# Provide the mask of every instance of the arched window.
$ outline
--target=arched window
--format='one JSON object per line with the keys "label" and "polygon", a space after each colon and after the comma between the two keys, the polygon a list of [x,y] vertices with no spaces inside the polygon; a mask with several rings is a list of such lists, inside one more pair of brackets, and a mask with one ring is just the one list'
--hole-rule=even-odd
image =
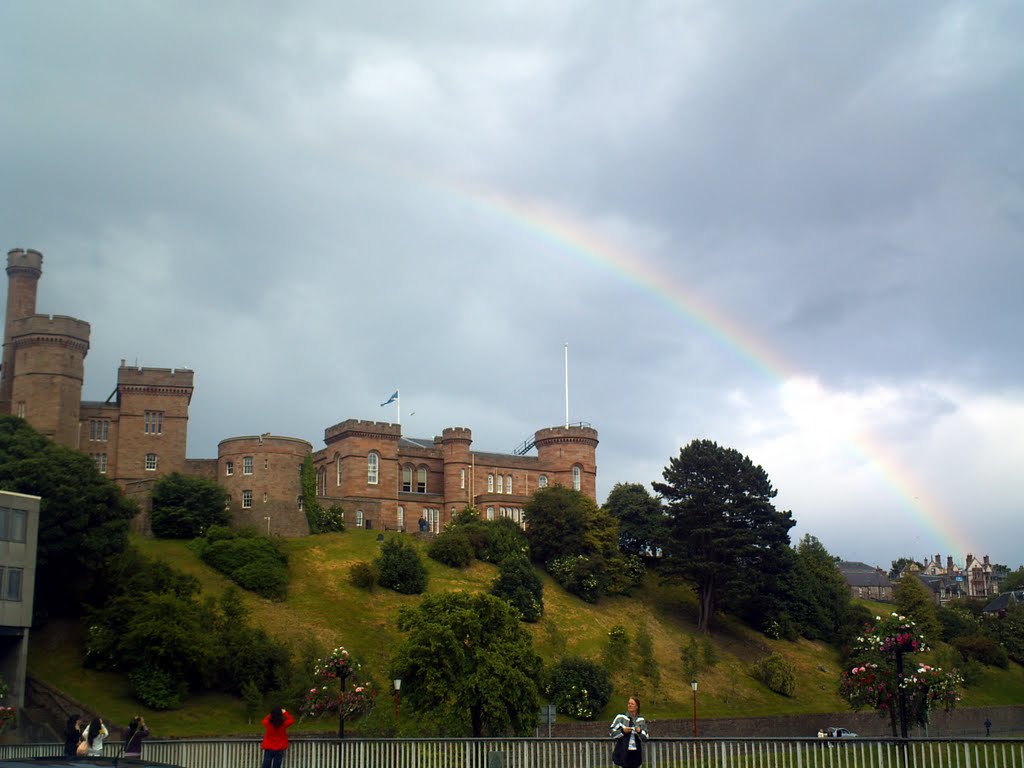
{"label": "arched window", "polygon": [[581,470],[579,465],[574,465],[572,469],[572,478],[573,490],[579,491],[581,486]]}
{"label": "arched window", "polygon": [[502,494],[504,491],[504,484],[503,479],[504,479],[502,474],[497,474],[497,493]]}
{"label": "arched window", "polygon": [[401,490],[404,492],[412,492],[412,474],[413,470],[412,466],[407,464],[402,467],[402,481]]}
{"label": "arched window", "polygon": [[487,493],[494,493],[494,474],[487,474]]}
{"label": "arched window", "polygon": [[506,478],[506,493],[511,494],[513,493],[513,489],[512,476],[510,473]]}
{"label": "arched window", "polygon": [[336,456],[336,486],[340,488],[341,487],[342,469],[342,464],[340,456]]}
{"label": "arched window", "polygon": [[372,451],[368,454],[367,463],[367,480],[368,484],[377,485],[378,483],[379,456],[376,452]]}
{"label": "arched window", "polygon": [[364,519],[364,514],[362,510],[356,510],[356,527],[363,527]]}
{"label": "arched window", "polygon": [[404,506],[397,506],[397,526],[399,531],[404,531]]}
{"label": "arched window", "polygon": [[417,493],[426,493],[427,489],[427,469],[422,466],[418,468],[417,475]]}
{"label": "arched window", "polygon": [[548,485],[548,479],[546,475],[542,474],[538,476],[538,488],[546,488]]}
{"label": "arched window", "polygon": [[157,468],[157,455],[154,453],[147,453],[145,459],[145,470],[150,471],[155,471]]}

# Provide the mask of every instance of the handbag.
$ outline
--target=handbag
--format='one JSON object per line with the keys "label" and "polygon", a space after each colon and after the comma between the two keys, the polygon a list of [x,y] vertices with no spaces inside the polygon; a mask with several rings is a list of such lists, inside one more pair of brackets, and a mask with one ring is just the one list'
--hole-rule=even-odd
{"label": "handbag", "polygon": [[616,766],[624,766],[626,754],[628,738],[624,735],[618,738],[613,749],[612,758],[612,763]]}
{"label": "handbag", "polygon": [[88,743],[86,739],[82,739],[79,743],[76,748],[75,756],[86,756],[88,751]]}

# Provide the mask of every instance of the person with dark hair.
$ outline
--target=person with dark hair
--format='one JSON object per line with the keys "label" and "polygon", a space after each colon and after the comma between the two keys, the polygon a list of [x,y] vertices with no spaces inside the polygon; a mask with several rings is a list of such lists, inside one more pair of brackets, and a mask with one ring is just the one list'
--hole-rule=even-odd
{"label": "person with dark hair", "polygon": [[613,764],[627,768],[638,768],[643,762],[642,744],[648,737],[646,722],[640,714],[640,702],[638,697],[634,695],[628,699],[626,714],[617,714],[610,726],[609,733],[616,741],[613,753]]}
{"label": "person with dark hair", "polygon": [[68,717],[65,729],[65,739],[64,756],[68,757],[72,757],[76,755],[77,748],[82,739],[81,724],[81,717],[77,714],[72,714]]}
{"label": "person with dark hair", "polygon": [[264,752],[262,768],[281,768],[284,754],[288,746],[287,728],[295,722],[293,716],[279,706],[274,706],[262,722],[265,732],[262,743],[262,748]]}
{"label": "person with dark hair", "polygon": [[87,749],[86,754],[89,756],[98,756],[102,755],[104,740],[109,734],[107,729],[101,718],[95,717],[86,728],[82,735],[87,744]]}
{"label": "person with dark hair", "polygon": [[131,721],[125,736],[125,745],[123,755],[128,758],[141,758],[142,740],[149,736],[149,730],[145,723],[144,718],[140,715],[136,715]]}

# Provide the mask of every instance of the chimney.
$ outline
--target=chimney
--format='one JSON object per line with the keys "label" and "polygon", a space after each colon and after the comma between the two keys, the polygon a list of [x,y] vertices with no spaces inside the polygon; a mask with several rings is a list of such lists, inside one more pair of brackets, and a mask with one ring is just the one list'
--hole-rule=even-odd
{"label": "chimney", "polygon": [[952,556],[947,556],[947,573],[952,574],[954,570],[953,560]]}
{"label": "chimney", "polygon": [[934,559],[934,564],[935,562],[936,566],[940,566],[941,564],[941,555],[937,552]]}
{"label": "chimney", "polygon": [[984,555],[983,557],[983,561],[985,566],[989,566],[990,564],[989,555]]}

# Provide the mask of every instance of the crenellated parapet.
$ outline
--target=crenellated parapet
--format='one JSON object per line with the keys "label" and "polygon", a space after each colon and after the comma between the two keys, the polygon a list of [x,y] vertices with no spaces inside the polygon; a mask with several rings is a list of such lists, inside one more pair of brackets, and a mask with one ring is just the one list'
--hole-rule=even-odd
{"label": "crenellated parapet", "polygon": [[79,353],[84,357],[88,350],[91,328],[89,323],[72,317],[59,315],[33,315],[13,320],[10,324],[10,339],[16,348],[31,345],[60,345]]}
{"label": "crenellated parapet", "polygon": [[16,248],[8,251],[8,260],[7,273],[9,277],[22,276],[37,280],[41,277],[43,256],[39,251],[32,249],[24,249]]}
{"label": "crenellated parapet", "polygon": [[578,424],[580,425],[559,426],[541,429],[535,433],[535,443],[538,449],[560,444],[580,444],[595,449],[599,443],[597,431],[588,425]]}
{"label": "crenellated parapet", "polygon": [[354,419],[348,419],[325,429],[324,443],[329,444],[348,437],[359,437],[389,440],[397,442],[401,437],[401,426],[393,423]]}

